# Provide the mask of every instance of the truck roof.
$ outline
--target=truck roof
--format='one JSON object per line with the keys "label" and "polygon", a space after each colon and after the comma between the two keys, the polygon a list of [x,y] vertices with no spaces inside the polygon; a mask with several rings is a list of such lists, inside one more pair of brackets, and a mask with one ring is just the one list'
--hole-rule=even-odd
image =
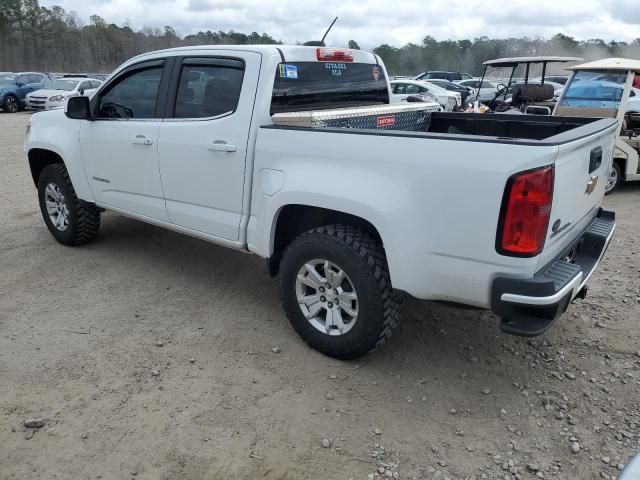
{"label": "truck roof", "polygon": [[640,60],[621,58],[606,58],[600,60],[572,66],[567,68],[569,70],[612,70],[633,71],[640,72]]}
{"label": "truck roof", "polygon": [[[173,55],[186,54],[191,54],[196,51],[218,50],[254,52],[264,54],[278,55],[282,58],[283,62],[318,61],[317,54],[317,50],[321,49],[332,50],[338,50],[350,53],[353,58],[353,63],[366,63],[375,64],[380,63],[380,59],[375,54],[359,50],[345,48],[333,47],[302,46],[298,45],[253,45],[204,45],[181,47],[154,51],[142,54],[132,58],[138,60],[146,58],[152,58],[159,55],[169,53]],[[338,59],[336,62],[341,63]]]}

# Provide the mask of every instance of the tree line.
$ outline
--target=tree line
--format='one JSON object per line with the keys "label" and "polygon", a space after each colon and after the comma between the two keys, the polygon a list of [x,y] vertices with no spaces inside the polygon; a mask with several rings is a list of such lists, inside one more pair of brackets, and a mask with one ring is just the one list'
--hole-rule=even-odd
{"label": "tree line", "polygon": [[630,42],[605,41],[601,39],[578,40],[570,36],[559,33],[549,39],[535,38],[521,38],[493,39],[482,37],[471,40],[449,40],[439,41],[427,35],[420,44],[411,43],[399,48],[384,44],[373,50],[383,59],[390,74],[409,75],[419,73],[429,69],[459,71],[479,75],[483,71],[482,63],[487,60],[508,57],[536,56],[545,55],[567,56],[583,58],[587,61],[608,57],[622,57],[640,59],[640,37]]}
{"label": "tree line", "polygon": [[[53,72],[109,72],[128,58],[141,53],[159,49],[191,45],[220,44],[275,44],[282,43],[266,33],[245,34],[233,31],[209,31],[183,36],[179,35],[172,26],[146,27],[136,30],[127,24],[121,26],[111,23],[97,15],[92,15],[87,23],[74,12],[68,12],[58,6],[48,8],[40,5],[38,0],[0,0],[0,71],[18,71],[31,70]],[[568,55],[592,59],[613,56],[640,58],[640,38],[630,42],[606,41],[599,39],[581,41],[560,33],[549,39],[528,38],[491,39],[487,37],[476,38],[472,40],[438,40],[426,35],[421,43],[410,43],[399,48],[384,43],[373,50],[384,60],[390,75],[413,75],[428,69],[452,70],[480,74],[484,60],[509,56],[551,55]],[[349,40],[349,48],[359,48],[356,41]]]}

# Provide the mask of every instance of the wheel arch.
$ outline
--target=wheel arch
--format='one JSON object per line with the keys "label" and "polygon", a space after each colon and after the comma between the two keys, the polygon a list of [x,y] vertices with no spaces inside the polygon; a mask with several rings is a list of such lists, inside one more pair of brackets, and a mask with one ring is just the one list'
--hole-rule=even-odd
{"label": "wheel arch", "polygon": [[28,158],[30,170],[35,186],[37,187],[40,175],[42,171],[46,166],[56,164],[64,164],[62,157],[57,153],[51,150],[40,148],[33,148],[28,151]]}
{"label": "wheel arch", "polygon": [[285,204],[274,215],[268,263],[270,274],[274,276],[278,273],[280,259],[285,249],[296,237],[305,232],[322,226],[338,224],[350,225],[369,234],[383,245],[382,237],[378,228],[368,220],[360,216],[348,212],[327,208],[302,204]]}
{"label": "wheel arch", "polygon": [[624,181],[626,174],[626,168],[628,159],[623,157],[617,156],[618,157],[614,157],[613,162],[617,164],[620,168],[622,176],[622,181]]}

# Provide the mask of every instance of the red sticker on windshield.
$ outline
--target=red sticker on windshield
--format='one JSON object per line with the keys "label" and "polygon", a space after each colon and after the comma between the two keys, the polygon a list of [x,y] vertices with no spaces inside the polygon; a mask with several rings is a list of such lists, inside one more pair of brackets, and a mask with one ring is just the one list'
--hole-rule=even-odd
{"label": "red sticker on windshield", "polygon": [[396,121],[396,119],[395,115],[390,115],[386,116],[378,116],[376,122],[377,128],[379,128],[387,126],[395,125]]}

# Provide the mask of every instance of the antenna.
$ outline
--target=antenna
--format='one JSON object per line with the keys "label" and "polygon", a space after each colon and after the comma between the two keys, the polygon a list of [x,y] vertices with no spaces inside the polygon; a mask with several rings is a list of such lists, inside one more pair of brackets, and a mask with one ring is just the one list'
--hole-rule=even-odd
{"label": "antenna", "polygon": [[324,41],[328,34],[331,29],[338,19],[337,15],[335,18],[328,28],[321,40],[322,43],[324,43]]}
{"label": "antenna", "polygon": [[308,41],[303,44],[305,46],[317,46],[322,47],[326,46],[324,42],[324,41],[328,34],[331,29],[338,19],[338,17],[335,17],[335,18],[326,31],[324,35],[320,41]]}

